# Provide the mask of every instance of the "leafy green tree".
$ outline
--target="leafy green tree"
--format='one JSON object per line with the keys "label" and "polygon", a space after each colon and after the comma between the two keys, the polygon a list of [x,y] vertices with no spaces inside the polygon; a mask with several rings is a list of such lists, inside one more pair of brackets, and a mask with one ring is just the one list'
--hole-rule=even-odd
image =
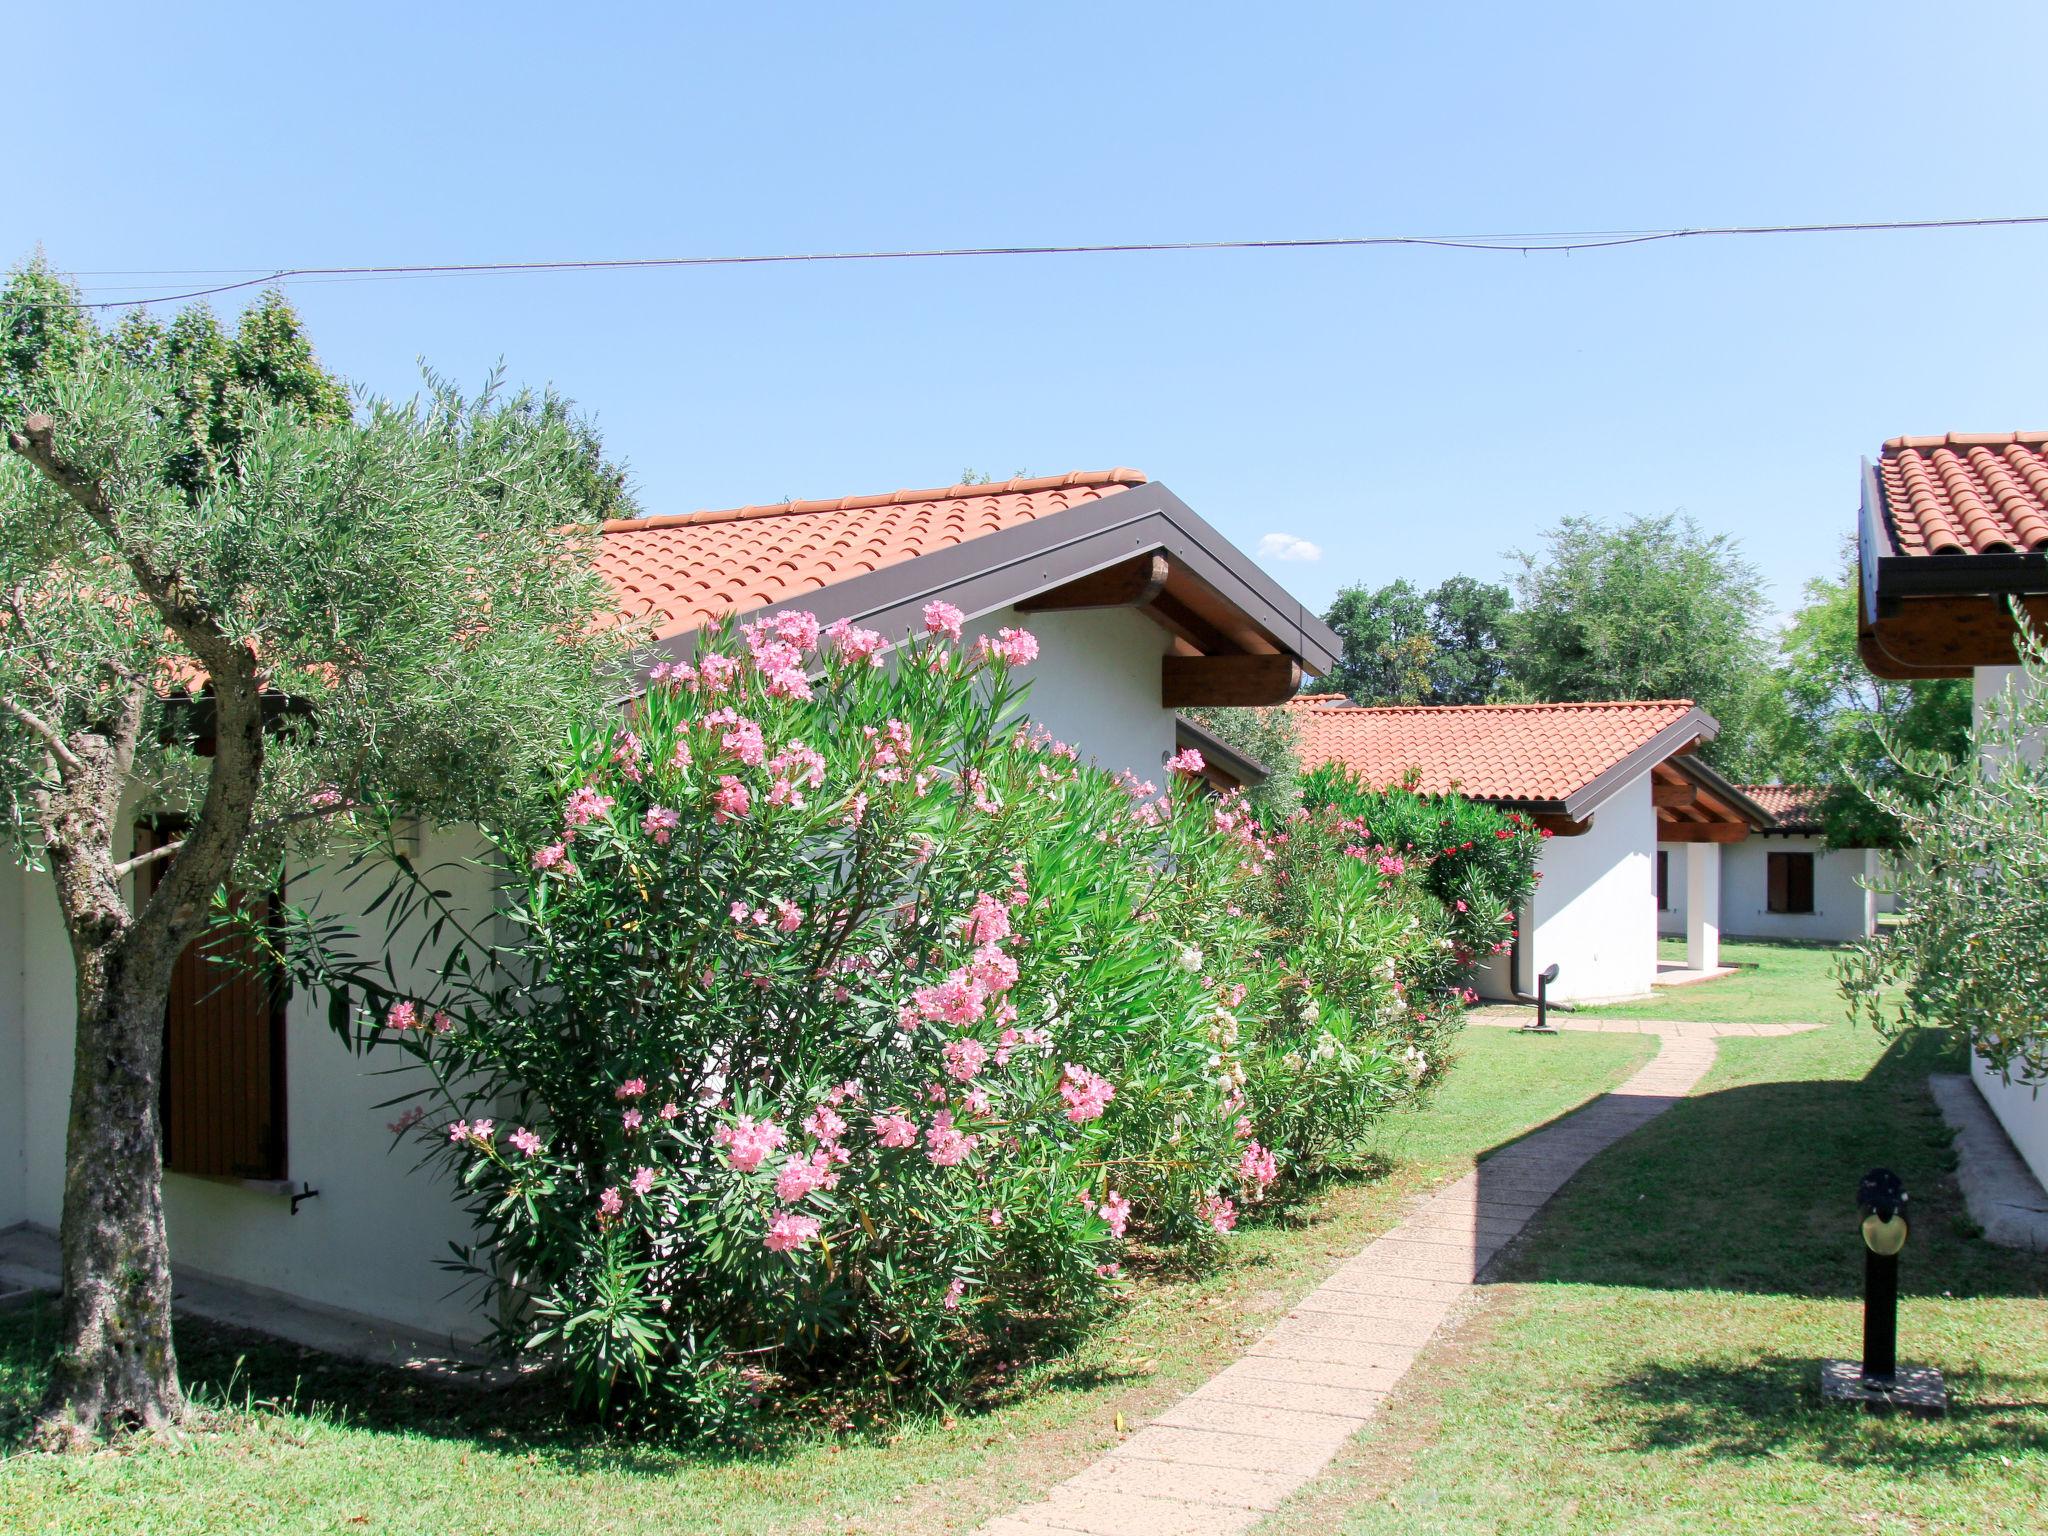
{"label": "leafy green tree", "polygon": [[1842,576],[1807,583],[1804,604],[1780,637],[1781,689],[1766,719],[1766,749],[1771,767],[1783,780],[1826,786],[1821,815],[1829,842],[1842,847],[1887,846],[1900,837],[1899,822],[1872,797],[1872,789],[1910,797],[1923,782],[1900,765],[1895,752],[1937,753],[1959,758],[1967,752],[1972,709],[1970,683],[1959,678],[1890,683],[1871,676],[1857,652],[1858,604],[1857,573],[1852,552]]}
{"label": "leafy green tree", "polygon": [[1461,575],[1446,579],[1431,591],[1428,598],[1433,651],[1429,702],[1449,705],[1485,703],[1496,697],[1505,681],[1507,666],[1500,639],[1514,602],[1508,588]]}
{"label": "leafy green tree", "polygon": [[1542,551],[1517,553],[1516,606],[1506,622],[1509,685],[1524,699],[1556,702],[1691,697],[1717,718],[1722,730],[1712,754],[1719,765],[1741,776],[1758,771],[1767,760],[1758,725],[1772,682],[1763,620],[1768,606],[1759,572],[1728,535],[1705,535],[1691,518],[1644,515],[1613,526],[1588,518],[1567,518],[1550,533]]}
{"label": "leafy green tree", "polygon": [[1375,589],[1353,586],[1342,589],[1325,619],[1344,641],[1342,661],[1327,683],[1364,705],[1479,703],[1495,696],[1505,671],[1499,647],[1500,630],[1513,601],[1506,588],[1457,575],[1425,593],[1404,579]]}
{"label": "leafy green tree", "polygon": [[[99,330],[67,284],[38,261],[13,275],[0,297],[0,632],[0,793],[17,857],[49,870],[76,964],[76,1037],[61,1234],[64,1292],[60,1353],[36,1431],[45,1444],[83,1445],[102,1427],[167,1425],[182,1415],[162,1214],[159,1085],[171,969],[232,883],[264,884],[285,855],[410,814],[452,822],[502,818],[518,786],[538,783],[562,725],[597,710],[629,636],[595,622],[610,606],[578,525],[589,525],[593,439],[550,397],[489,391],[473,400],[438,382],[409,403],[350,398],[322,369],[283,299],[266,296],[229,332],[202,310]],[[129,830],[143,816],[183,830],[132,856]]]}

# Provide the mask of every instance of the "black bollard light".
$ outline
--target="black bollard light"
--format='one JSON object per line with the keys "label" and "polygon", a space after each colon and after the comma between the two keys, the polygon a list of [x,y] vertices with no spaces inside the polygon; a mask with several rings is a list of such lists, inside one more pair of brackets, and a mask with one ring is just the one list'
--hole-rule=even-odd
{"label": "black bollard light", "polygon": [[1930,1417],[1946,1412],[1945,1387],[1939,1371],[1922,1367],[1899,1368],[1897,1357],[1898,1263],[1909,1233],[1908,1196],[1902,1181],[1892,1170],[1880,1168],[1869,1171],[1859,1183],[1857,1197],[1865,1255],[1863,1349],[1861,1362],[1831,1361],[1822,1366],[1824,1396],[1875,1410],[1898,1410]]}
{"label": "black bollard light", "polygon": [[1523,1025],[1524,1032],[1554,1034],[1558,1031],[1547,1023],[1547,986],[1558,978],[1560,967],[1554,962],[1537,975],[1537,1015],[1534,1023]]}

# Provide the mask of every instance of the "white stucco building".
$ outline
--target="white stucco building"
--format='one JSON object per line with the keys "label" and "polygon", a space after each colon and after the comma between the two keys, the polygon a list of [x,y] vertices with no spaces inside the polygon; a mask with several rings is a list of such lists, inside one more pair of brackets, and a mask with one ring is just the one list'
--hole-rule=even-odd
{"label": "white stucco building", "polygon": [[[792,608],[859,623],[895,638],[916,628],[924,603],[944,599],[967,613],[970,635],[1028,626],[1039,642],[1028,714],[1101,765],[1155,779],[1186,728],[1175,711],[1194,704],[1277,704],[1336,660],[1337,637],[1165,487],[1127,469],[624,521],[605,525],[600,563],[626,615],[652,622],[656,647],[645,663],[688,656],[700,629],[729,615]],[[483,1328],[438,1262],[465,1232],[450,1192],[388,1128],[399,1086],[380,1073],[404,1059],[389,1049],[350,1054],[311,997],[242,1004],[174,997],[166,1065],[166,1218],[175,1275],[206,1277],[397,1326],[427,1348],[480,1335]],[[54,1231],[60,1219],[74,1023],[72,960],[47,875],[0,864],[0,1234],[23,1225]],[[474,912],[490,908],[485,872],[459,863],[480,850],[473,833],[454,828],[427,832],[415,857]],[[297,875],[285,893],[296,905],[318,896],[329,911],[359,912],[377,885],[345,892],[333,870]]]}
{"label": "white stucco building", "polygon": [[[1970,676],[1979,719],[2002,691],[2024,677],[2016,665],[2013,607],[2016,603],[2038,633],[2048,631],[2048,432],[2018,432],[1893,438],[1884,444],[1876,461],[1864,461],[1858,533],[1860,589],[1858,646],[1870,672],[1888,680]],[[1979,1090],[2038,1181],[2048,1188],[2048,1083],[2007,1082],[1980,1060],[1974,1077]]]}
{"label": "white stucco building", "polygon": [[[1873,933],[1881,903],[1871,887],[1879,874],[1879,849],[1828,847],[1815,812],[1821,792],[1811,786],[1728,785],[1750,813],[1751,835],[1719,848],[1719,928],[1724,937],[1841,943]],[[1690,844],[1660,843],[1658,854],[1659,934],[1684,935],[1689,922]]]}
{"label": "white stucco building", "polygon": [[[1484,997],[1511,999],[1533,995],[1538,975],[1553,964],[1559,969],[1548,995],[1562,1002],[1608,1001],[1649,995],[1657,974],[1656,855],[1660,838],[1715,839],[1748,831],[1740,816],[1681,776],[1685,756],[1717,734],[1716,722],[1689,701],[1359,708],[1337,694],[1304,696],[1289,707],[1302,738],[1305,766],[1336,761],[1376,788],[1411,782],[1424,793],[1458,792],[1468,798],[1523,811],[1552,835],[1543,845],[1535,893],[1518,923],[1520,940],[1514,951],[1481,966],[1473,982]],[[1718,842],[1701,840],[1697,872],[1704,879],[1718,870]],[[1713,967],[1713,927],[1701,924],[1702,967]]]}

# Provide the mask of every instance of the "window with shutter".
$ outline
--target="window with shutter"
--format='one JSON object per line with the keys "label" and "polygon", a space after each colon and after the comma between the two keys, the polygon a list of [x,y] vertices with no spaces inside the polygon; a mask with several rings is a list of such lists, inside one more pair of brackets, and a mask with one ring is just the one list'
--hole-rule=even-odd
{"label": "window with shutter", "polygon": [[1669,890],[1669,854],[1665,850],[1656,853],[1656,897],[1658,910],[1667,912],[1671,910]]}
{"label": "window with shutter", "polygon": [[[253,942],[241,935],[207,933],[188,946],[175,964],[167,1010],[161,1103],[166,1168],[189,1175],[278,1181],[286,1176],[284,1054],[285,990],[255,967],[258,956]],[[265,922],[277,913],[282,891],[258,899]],[[148,867],[152,889],[169,865],[167,860]],[[162,827],[154,835],[160,839],[178,834]]]}
{"label": "window with shutter", "polygon": [[1773,851],[1767,857],[1767,904],[1769,912],[1781,914],[1811,914],[1814,910],[1814,855],[1810,852]]}

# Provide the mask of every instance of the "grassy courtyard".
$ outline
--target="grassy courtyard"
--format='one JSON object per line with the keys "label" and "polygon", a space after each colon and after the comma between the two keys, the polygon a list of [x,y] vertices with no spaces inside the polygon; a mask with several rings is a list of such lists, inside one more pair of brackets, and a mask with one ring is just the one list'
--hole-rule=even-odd
{"label": "grassy courtyard", "polygon": [[[1106,1449],[1119,1433],[1196,1385],[1266,1327],[1325,1272],[1395,1220],[1407,1195],[1465,1171],[1477,1154],[1567,1110],[1630,1074],[1649,1054],[1652,1042],[1636,1036],[1576,1036],[1540,1042],[1475,1028],[1462,1041],[1463,1060],[1428,1110],[1393,1117],[1383,1128],[1381,1177],[1334,1186],[1292,1218],[1242,1231],[1224,1271],[1198,1280],[1148,1279],[1120,1318],[1074,1353],[1021,1370],[1015,1386],[983,1412],[912,1420],[883,1433],[820,1431],[773,1455],[739,1459],[591,1437],[515,1396],[470,1397],[201,1326],[180,1329],[186,1382],[209,1410],[207,1429],[178,1447],[149,1447],[78,1458],[17,1457],[0,1463],[0,1500],[10,1532],[168,1536],[172,1533],[392,1533],[717,1532],[920,1533],[962,1530],[1024,1502]],[[0,1446],[14,1442],[36,1397],[55,1324],[48,1308],[0,1316]]]}
{"label": "grassy courtyard", "polygon": [[[1758,968],[1612,1011],[1639,1017],[1837,1020],[1823,1030],[1782,1039],[1724,1039],[1717,1065],[1695,1097],[1593,1162],[1529,1233],[1466,1324],[1422,1358],[1380,1422],[1261,1536],[1416,1532],[2038,1532],[2048,1505],[2048,1261],[1977,1242],[1950,1177],[1950,1139],[1923,1086],[1929,1071],[1957,1070],[1957,1059],[1931,1038],[1887,1042],[1840,1021],[1824,950],[1731,944],[1728,957]],[[1861,1257],[1852,1204],[1858,1176],[1880,1163],[1901,1172],[1916,1204],[1904,1265],[1901,1356],[1945,1371],[1956,1409],[1940,1423],[1867,1418],[1822,1405],[1816,1379],[1821,1359],[1857,1353]]]}

